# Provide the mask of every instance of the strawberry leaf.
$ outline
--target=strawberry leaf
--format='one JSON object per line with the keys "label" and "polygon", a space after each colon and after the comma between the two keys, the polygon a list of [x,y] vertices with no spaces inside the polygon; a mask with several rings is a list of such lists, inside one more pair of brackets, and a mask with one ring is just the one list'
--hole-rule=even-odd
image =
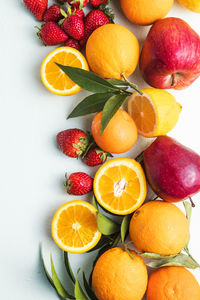
{"label": "strawberry leaf", "polygon": [[103,109],[101,124],[100,136],[101,135],[102,135],[105,129],[112,118],[119,109],[127,97],[127,94],[123,94],[125,93],[121,94],[118,94],[111,97],[106,103]]}
{"label": "strawberry leaf", "polygon": [[67,66],[64,66],[60,64],[56,63],[57,66],[73,81],[82,88],[89,91],[96,93],[106,93],[115,92],[119,91],[119,88],[114,86],[101,77],[94,73],[93,72],[84,70],[79,68]]}

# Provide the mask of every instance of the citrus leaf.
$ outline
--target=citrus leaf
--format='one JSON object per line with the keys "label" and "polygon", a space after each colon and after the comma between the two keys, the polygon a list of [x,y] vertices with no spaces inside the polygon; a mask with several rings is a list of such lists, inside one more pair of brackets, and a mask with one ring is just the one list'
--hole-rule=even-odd
{"label": "citrus leaf", "polygon": [[83,281],[85,289],[87,293],[91,300],[98,300],[98,299],[95,295],[92,289],[87,281],[84,271],[83,273]]}
{"label": "citrus leaf", "polygon": [[111,248],[113,248],[117,246],[121,238],[121,233],[117,233],[119,234],[116,234],[114,238],[112,243],[111,244]]}
{"label": "citrus leaf", "polygon": [[126,251],[132,259],[137,260],[137,259],[127,248]]}
{"label": "citrus leaf", "polygon": [[142,257],[156,260],[163,259],[167,259],[172,258],[178,255],[171,255],[167,256],[155,253],[145,252],[140,254],[138,254]]}
{"label": "citrus leaf", "polygon": [[120,230],[120,226],[113,221],[107,217],[100,213],[98,213],[97,218],[97,222],[98,228],[101,233],[105,235],[110,235],[115,233],[119,231]]}
{"label": "citrus leaf", "polygon": [[98,93],[106,93],[119,91],[119,88],[116,87],[111,84],[101,77],[94,73],[89,71],[84,70],[79,68],[68,66],[64,66],[60,64],[56,63],[56,64],[66,75],[70,77],[71,80],[73,81],[82,88],[91,92]]}
{"label": "citrus leaf", "polygon": [[122,86],[129,86],[129,85],[126,81],[113,78],[109,79],[106,79],[107,81],[113,85]]}
{"label": "citrus leaf", "polygon": [[154,268],[157,268],[167,266],[180,266],[192,269],[195,269],[200,267],[200,265],[190,257],[186,255],[181,253],[171,258],[155,261],[147,263],[147,266]]}
{"label": "citrus leaf", "polygon": [[125,242],[125,238],[129,228],[130,218],[131,220],[131,215],[126,215],[123,219],[121,225],[121,239],[123,244]]}
{"label": "citrus leaf", "polygon": [[[79,283],[78,278],[78,273],[77,275],[75,285],[74,291],[75,297],[75,299],[80,300],[89,300],[86,296]],[[79,274],[79,271],[78,272]]]}
{"label": "citrus leaf", "polygon": [[186,214],[186,216],[188,220],[189,224],[190,224],[191,221],[192,207],[191,203],[187,201],[184,201],[183,203],[185,208]]}
{"label": "citrus leaf", "polygon": [[93,195],[92,202],[93,206],[97,209],[98,212],[99,210],[98,205],[95,195]]}
{"label": "citrus leaf", "polygon": [[100,240],[97,245],[93,248],[91,250],[87,251],[89,253],[97,250],[107,245],[112,245],[113,241],[110,237],[106,236],[102,236]]}
{"label": "citrus leaf", "polygon": [[112,93],[96,93],[87,97],[80,102],[69,115],[67,118],[68,119],[86,115],[98,112],[99,112],[104,109],[103,108],[107,100],[115,94]]}
{"label": "citrus leaf", "polygon": [[74,297],[67,292],[61,283],[55,270],[54,263],[53,264],[52,254],[51,257],[51,265],[52,279],[55,287],[57,291],[60,296],[66,299],[75,299]]}
{"label": "citrus leaf", "polygon": [[66,270],[69,276],[73,283],[75,283],[75,278],[72,270],[71,267],[69,260],[68,253],[64,251],[64,261]]}
{"label": "citrus leaf", "polygon": [[100,136],[101,135],[102,135],[105,129],[112,118],[119,109],[127,97],[127,94],[123,93],[121,94],[117,94],[111,97],[106,103],[103,109],[101,124]]}
{"label": "citrus leaf", "polygon": [[48,271],[47,270],[44,259],[44,257],[42,245],[40,247],[40,251],[42,263],[45,274],[49,282],[52,286],[54,289],[55,287],[53,281]]}

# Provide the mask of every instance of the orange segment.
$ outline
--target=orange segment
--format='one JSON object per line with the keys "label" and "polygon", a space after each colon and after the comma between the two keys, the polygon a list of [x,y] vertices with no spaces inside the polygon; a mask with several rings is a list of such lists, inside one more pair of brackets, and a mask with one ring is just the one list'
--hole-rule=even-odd
{"label": "orange segment", "polygon": [[146,181],[144,173],[140,164],[133,159],[120,158],[111,160],[104,164],[98,171],[95,176],[94,181],[94,192],[98,202],[101,205],[110,212],[121,215],[125,215],[131,213],[141,206],[145,199],[146,195]]}
{"label": "orange segment", "polygon": [[52,235],[54,240],[59,247],[65,251],[73,253],[82,253],[87,251],[93,248],[97,244],[101,237],[101,233],[98,231],[97,224],[96,216],[97,212],[95,208],[90,204],[84,201],[77,201],[72,201],[65,204],[59,208],[54,217],[52,223]]}
{"label": "orange segment", "polygon": [[77,50],[73,48],[69,47],[60,47],[51,52],[44,60],[41,67],[41,78],[43,83],[46,87],[48,89],[52,92],[59,95],[72,95],[77,93],[82,89],[70,79],[55,63],[55,62],[66,66],[70,66],[84,69],[85,70],[89,70],[87,62],[83,55]]}
{"label": "orange segment", "polygon": [[156,121],[157,123],[156,116],[156,112],[153,104],[150,98],[149,98],[145,95],[140,96],[138,95],[134,95],[136,96],[130,100],[132,101],[129,101],[128,108],[129,113],[133,118],[136,124],[139,133],[144,136],[152,136],[156,128]]}

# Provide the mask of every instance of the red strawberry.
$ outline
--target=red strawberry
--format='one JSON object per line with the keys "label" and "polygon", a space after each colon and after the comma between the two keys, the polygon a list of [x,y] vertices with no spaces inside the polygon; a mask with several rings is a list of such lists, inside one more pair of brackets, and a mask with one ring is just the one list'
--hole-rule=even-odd
{"label": "red strawberry", "polygon": [[56,138],[57,140],[57,144],[60,149],[65,155],[76,158],[82,155],[86,149],[88,145],[88,138],[87,136],[82,130],[78,129],[74,128],[76,129],[69,129],[58,133]]}
{"label": "red strawberry", "polygon": [[68,193],[74,195],[83,195],[89,193],[93,188],[93,178],[90,177],[90,176],[83,172],[77,172],[70,175],[65,184]]}
{"label": "red strawberry", "polygon": [[83,19],[85,15],[83,10],[81,9],[77,9],[76,7],[72,7],[71,12],[72,15],[76,15],[80,17],[82,19]]}
{"label": "red strawberry", "polygon": [[65,32],[70,36],[76,40],[79,40],[83,38],[84,34],[84,25],[83,20],[79,17],[75,15],[71,15],[66,19],[65,20],[62,25]]}
{"label": "red strawberry", "polygon": [[97,147],[90,149],[89,151],[84,158],[83,161],[86,165],[90,166],[94,166],[102,164],[106,161],[108,156],[111,156],[111,154],[106,152],[102,150]]}
{"label": "red strawberry", "polygon": [[49,7],[44,14],[43,19],[44,22],[47,22],[52,21],[57,22],[64,17],[62,15],[61,13],[60,6],[58,5],[53,5]]}
{"label": "red strawberry", "polygon": [[64,46],[69,47],[75,48],[76,49],[80,51],[81,49],[81,48],[78,41],[71,38],[67,40],[64,44]]}
{"label": "red strawberry", "polygon": [[82,8],[86,6],[89,1],[90,0],[67,0],[67,1],[71,6],[82,9]]}
{"label": "red strawberry", "polygon": [[35,16],[38,21],[42,21],[45,10],[46,11],[48,4],[48,0],[24,0],[24,3],[29,11]]}
{"label": "red strawberry", "polygon": [[60,27],[57,23],[51,21],[46,23],[41,27],[39,34],[38,32],[38,35],[42,41],[45,45],[57,45],[67,41],[68,37],[67,35]]}
{"label": "red strawberry", "polygon": [[108,2],[108,0],[89,0],[90,4],[95,8],[97,8],[101,5],[103,4],[107,4]]}
{"label": "red strawberry", "polygon": [[80,44],[83,45],[85,44],[87,40],[94,30],[106,24],[109,24],[109,20],[108,18],[102,11],[98,10],[93,10],[87,14],[85,18],[85,32],[84,37]]}

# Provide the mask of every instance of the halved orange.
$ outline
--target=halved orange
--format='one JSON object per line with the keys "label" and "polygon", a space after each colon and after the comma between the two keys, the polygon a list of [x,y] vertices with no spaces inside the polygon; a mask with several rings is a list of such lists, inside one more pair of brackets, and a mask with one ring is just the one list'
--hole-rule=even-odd
{"label": "halved orange", "polygon": [[63,250],[72,253],[82,253],[94,248],[101,238],[101,234],[98,229],[96,215],[97,217],[97,211],[95,207],[85,201],[76,200],[68,202],[59,208],[55,214],[53,218],[51,229],[52,229],[52,236],[57,245]]}
{"label": "halved orange", "polygon": [[94,179],[94,192],[97,199],[100,205],[113,214],[122,215],[130,214],[131,213],[141,206],[145,199],[147,191],[146,180],[143,170],[141,166],[138,162],[133,159],[125,158],[119,158],[110,160],[103,165],[97,172]]}
{"label": "halved orange", "polygon": [[77,93],[82,89],[70,79],[55,63],[56,62],[63,65],[81,68],[85,70],[89,70],[87,62],[84,56],[77,50],[73,48],[69,47],[60,47],[49,53],[44,60],[41,67],[41,78],[43,83],[47,89],[54,93],[58,95],[72,95]]}
{"label": "halved orange", "polygon": [[152,88],[145,88],[147,89],[142,89],[143,95],[139,95],[136,91],[129,99],[128,104],[128,111],[134,120],[137,128],[140,135],[147,137],[153,137],[166,134],[173,129],[177,122],[182,108],[180,104],[176,100],[173,95],[168,92],[164,90]]}

